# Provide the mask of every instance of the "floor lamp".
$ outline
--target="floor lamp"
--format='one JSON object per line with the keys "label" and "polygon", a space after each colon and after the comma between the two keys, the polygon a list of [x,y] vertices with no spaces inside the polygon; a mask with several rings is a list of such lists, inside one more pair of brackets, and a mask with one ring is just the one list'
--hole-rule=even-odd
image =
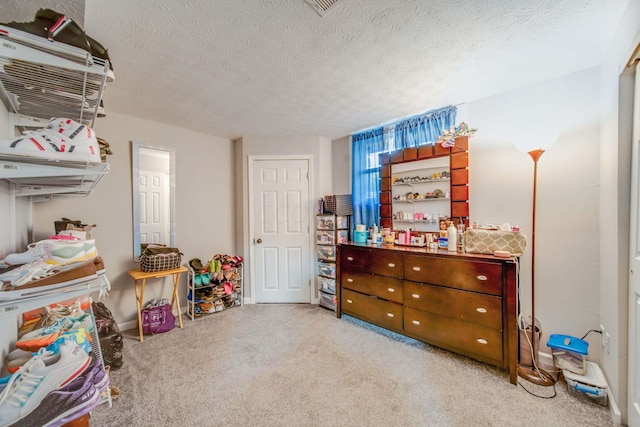
{"label": "floor lamp", "polygon": [[551,386],[556,382],[551,375],[537,366],[536,342],[539,338],[537,337],[535,311],[535,236],[536,214],[537,176],[537,167],[538,161],[545,150],[539,148],[527,152],[534,161],[533,184],[532,221],[531,238],[531,249],[532,253],[531,260],[531,316],[532,320],[531,331],[532,366],[528,366],[518,365],[518,376],[532,383],[543,386]]}

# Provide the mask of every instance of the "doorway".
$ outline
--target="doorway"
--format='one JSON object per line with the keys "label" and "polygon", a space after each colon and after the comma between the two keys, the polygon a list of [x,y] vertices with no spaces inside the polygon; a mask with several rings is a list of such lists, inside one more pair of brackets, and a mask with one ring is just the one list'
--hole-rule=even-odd
{"label": "doorway", "polygon": [[251,263],[251,287],[252,303],[312,303],[312,275],[313,265],[310,224],[312,215],[310,170],[311,160],[310,156],[249,156],[249,223]]}

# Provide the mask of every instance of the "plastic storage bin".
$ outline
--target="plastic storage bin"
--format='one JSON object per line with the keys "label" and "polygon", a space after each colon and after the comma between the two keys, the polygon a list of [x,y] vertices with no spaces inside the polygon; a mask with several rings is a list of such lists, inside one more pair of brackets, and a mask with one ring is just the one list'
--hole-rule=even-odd
{"label": "plastic storage bin", "polygon": [[324,260],[335,261],[336,259],[336,247],[334,246],[319,246],[321,245],[317,246],[317,258],[320,259]]}
{"label": "plastic storage bin", "polygon": [[579,375],[567,370],[563,370],[563,374],[567,383],[569,394],[581,397],[587,397],[597,403],[604,406],[608,406],[608,397],[606,380],[599,366],[595,362],[586,361],[585,375]]}
{"label": "plastic storage bin", "polygon": [[586,357],[588,354],[588,342],[572,336],[556,334],[551,334],[546,346],[551,347],[555,367],[581,375],[586,374]]}
{"label": "plastic storage bin", "polygon": [[336,265],[331,263],[319,262],[318,267],[318,269],[319,275],[335,279],[336,275]]}
{"label": "plastic storage bin", "polygon": [[319,295],[319,305],[322,307],[335,311],[336,309],[335,296],[333,295],[328,294],[320,292]]}
{"label": "plastic storage bin", "polygon": [[336,290],[335,279],[328,278],[319,276],[318,279],[318,287],[320,291],[334,295]]}
{"label": "plastic storage bin", "polygon": [[322,245],[335,245],[335,236],[334,231],[316,231],[316,243]]}

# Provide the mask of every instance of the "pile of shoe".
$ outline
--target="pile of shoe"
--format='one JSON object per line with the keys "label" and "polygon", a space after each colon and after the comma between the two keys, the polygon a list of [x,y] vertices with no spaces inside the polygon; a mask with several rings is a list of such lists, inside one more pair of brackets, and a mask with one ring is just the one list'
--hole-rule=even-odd
{"label": "pile of shoe", "polygon": [[100,358],[93,354],[90,334],[94,328],[93,316],[83,311],[80,302],[76,302],[69,306],[61,305],[46,308],[40,317],[27,320],[19,330],[15,349],[6,356],[6,366],[11,375],[0,379],[0,426],[24,426],[61,425],[80,417],[95,408],[108,393],[110,383],[108,373],[104,368]]}
{"label": "pile of shoe", "polygon": [[28,294],[35,294],[34,288],[39,288],[38,291],[44,291],[91,280],[105,273],[104,262],[98,254],[94,239],[79,240],[75,237],[57,234],[47,239],[30,244],[25,252],[8,254],[1,262],[7,267],[0,270],[0,300],[9,300],[21,298]]}
{"label": "pile of shoe", "polygon": [[[52,118],[44,128],[28,131],[24,135],[14,138],[0,140],[0,154],[9,156],[35,158],[49,160],[87,163],[98,163],[102,161],[100,145],[94,131],[90,128],[69,118]],[[106,153],[104,157],[106,161]]]}
{"label": "pile of shoe", "polygon": [[[241,278],[237,268],[243,264],[243,258],[239,256],[216,254],[204,264],[199,258],[193,258],[189,263],[195,292],[189,291],[187,298],[194,303],[189,305],[188,314],[194,317],[199,317],[205,314],[221,311],[230,307],[241,305],[239,293],[241,289],[239,282]],[[193,305],[193,314],[191,308]]]}

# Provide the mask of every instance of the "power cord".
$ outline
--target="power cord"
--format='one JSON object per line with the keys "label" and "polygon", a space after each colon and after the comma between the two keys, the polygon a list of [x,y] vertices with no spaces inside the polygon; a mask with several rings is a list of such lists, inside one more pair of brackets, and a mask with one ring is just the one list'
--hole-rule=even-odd
{"label": "power cord", "polygon": [[585,339],[589,333],[594,332],[598,333],[602,335],[602,331],[601,330],[591,329],[593,330],[589,330],[581,339]]}

